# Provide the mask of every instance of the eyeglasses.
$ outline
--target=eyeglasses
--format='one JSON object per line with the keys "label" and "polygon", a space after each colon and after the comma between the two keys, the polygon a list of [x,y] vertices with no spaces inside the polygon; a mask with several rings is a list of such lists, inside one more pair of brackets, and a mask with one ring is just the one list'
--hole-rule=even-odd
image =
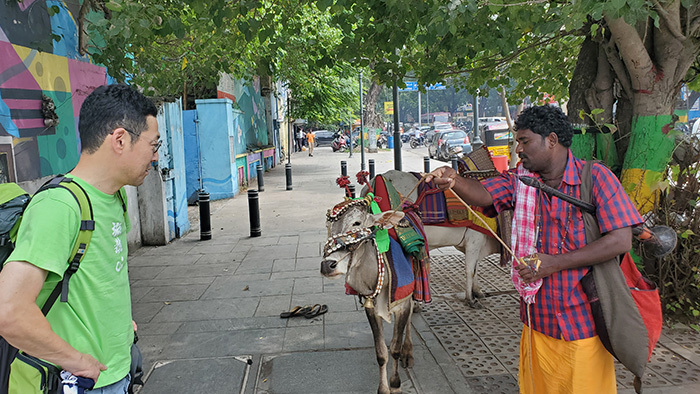
{"label": "eyeglasses", "polygon": [[[153,153],[159,152],[158,151],[161,146],[163,142],[163,141],[159,139],[155,144],[151,143],[151,146],[153,150]],[[124,130],[133,135],[137,137],[139,137],[141,136],[133,132],[126,128],[122,127]]]}

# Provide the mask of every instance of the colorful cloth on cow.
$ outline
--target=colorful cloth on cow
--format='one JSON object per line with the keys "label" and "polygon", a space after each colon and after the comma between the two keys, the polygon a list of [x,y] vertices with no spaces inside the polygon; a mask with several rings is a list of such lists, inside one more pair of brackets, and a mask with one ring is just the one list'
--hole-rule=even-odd
{"label": "colorful cloth on cow", "polygon": [[390,241],[390,248],[387,254],[388,267],[387,271],[390,275],[388,283],[390,287],[390,308],[395,303],[408,297],[413,295],[415,286],[413,270],[411,258],[405,254],[403,249],[399,242],[392,239]]}
{"label": "colorful cloth on cow", "polygon": [[[421,196],[416,204],[420,212],[423,224],[430,224],[451,227],[468,227],[487,235],[493,236],[488,227],[496,233],[498,230],[497,220],[477,212],[478,218],[464,206],[460,200],[451,191],[447,190],[443,192],[438,190],[432,181],[428,183],[422,182],[418,188],[418,195]],[[422,176],[418,173],[411,173],[419,179]],[[483,225],[482,219],[488,226]]]}
{"label": "colorful cloth on cow", "polygon": [[[399,225],[389,229],[389,235],[400,242],[402,247],[409,253],[418,257],[425,249],[425,241],[421,234],[415,230],[413,226],[410,222],[410,216],[406,215],[407,221],[403,221]],[[399,206],[401,199],[398,193],[391,183],[386,181],[380,174],[373,179],[374,185],[375,195],[381,197],[377,203],[382,212],[404,208]]]}
{"label": "colorful cloth on cow", "polygon": [[[375,236],[375,240],[379,253],[385,253],[389,248],[389,234],[387,229],[378,229]],[[370,212],[373,214],[377,214],[382,212],[382,210],[379,206],[377,202],[378,198],[375,198],[374,194],[370,192],[366,196],[370,201]]]}
{"label": "colorful cloth on cow", "polygon": [[[520,276],[518,272],[518,268],[521,258],[536,253],[536,245],[538,234],[538,227],[536,221],[536,215],[538,212],[538,201],[537,203],[538,190],[519,181],[515,188],[515,208],[512,220],[511,247],[515,255],[512,259],[511,270],[511,278],[518,293],[525,302],[531,304],[535,302],[535,296],[542,284],[543,280],[539,279],[531,283],[525,283]],[[518,176],[532,176],[534,175],[519,164],[516,171]]]}
{"label": "colorful cloth on cow", "polygon": [[572,341],[567,341],[550,337],[533,330],[531,334],[531,345],[528,328],[523,326],[521,337],[519,373],[520,394],[561,393],[587,394],[608,393],[616,393],[615,369],[613,356],[607,351],[598,336]]}
{"label": "colorful cloth on cow", "polygon": [[386,181],[380,174],[372,180],[372,186],[375,191],[377,203],[382,212],[398,208],[404,211],[405,219],[397,226],[388,230],[389,236],[399,242],[405,251],[409,253],[413,268],[416,284],[414,290],[414,300],[429,303],[432,299],[430,293],[430,278],[429,253],[421,219],[418,214],[411,210],[406,208],[411,205],[411,201],[406,201],[403,206],[397,207],[401,202],[400,196],[391,183]]}
{"label": "colorful cloth on cow", "polygon": [[[423,224],[435,224],[447,222],[447,208],[444,194],[439,192],[430,193],[430,191],[438,190],[437,186],[432,182],[421,182],[416,190],[419,196],[423,195],[423,198],[418,200],[418,206],[421,213]],[[411,172],[419,180],[423,177],[419,173]]]}
{"label": "colorful cloth on cow", "polygon": [[[561,271],[544,278],[542,286],[535,298],[535,304],[531,305],[533,329],[554,338],[560,338],[569,341],[593,337],[596,333],[588,301],[583,291],[580,280],[589,270],[589,266]],[[584,227],[581,210],[557,198],[551,198],[541,192],[538,198],[539,206],[538,224],[540,229],[537,245],[537,252],[553,255],[579,249],[586,244]],[[603,164],[594,164],[592,169],[593,179],[593,202],[597,209],[596,216],[602,233],[641,223],[642,219],[617,179]],[[518,182],[514,169],[481,182],[492,197],[493,205],[484,210],[492,214],[514,208],[514,192]],[[580,199],[580,173],[585,162],[577,158],[569,151],[567,164],[558,190]],[[527,322],[525,304],[521,301],[521,321]],[[536,178],[541,179],[537,173]]]}

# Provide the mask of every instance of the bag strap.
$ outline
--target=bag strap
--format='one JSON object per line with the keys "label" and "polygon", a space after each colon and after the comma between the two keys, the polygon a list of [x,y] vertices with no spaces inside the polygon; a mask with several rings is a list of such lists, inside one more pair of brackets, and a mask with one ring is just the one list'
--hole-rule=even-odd
{"label": "bag strap", "polygon": [[95,225],[92,207],[89,197],[83,188],[71,178],[60,175],[53,178],[43,185],[35,194],[35,195],[43,191],[59,187],[69,191],[76,201],[80,210],[81,221],[77,238],[69,259],[69,267],[65,272],[62,279],[56,286],[50,295],[42,308],[42,313],[46,316],[60,294],[61,298],[61,302],[67,302],[69,288],[68,284],[72,275],[76,273],[89,245]]}
{"label": "bag strap", "polygon": [[[593,203],[592,182],[593,184],[592,175],[592,168],[593,164],[599,161],[586,161],[582,169],[580,177],[581,183],[581,200],[585,202]],[[587,243],[589,243],[601,237],[601,236],[596,217],[582,210]]]}

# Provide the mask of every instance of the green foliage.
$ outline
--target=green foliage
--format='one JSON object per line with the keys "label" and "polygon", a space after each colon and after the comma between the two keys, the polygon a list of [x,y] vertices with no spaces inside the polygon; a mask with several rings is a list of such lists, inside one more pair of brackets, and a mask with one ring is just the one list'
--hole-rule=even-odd
{"label": "green foliage", "polygon": [[103,14],[92,13],[87,17],[91,43],[89,50],[95,61],[107,66],[109,74],[118,79],[143,87],[147,94],[173,99],[183,95],[186,87],[188,94],[207,99],[213,94],[221,73],[228,73],[237,78],[250,78],[255,75],[270,75],[279,80],[287,81],[295,100],[296,116],[302,118],[326,118],[330,119],[351,118],[347,114],[360,105],[346,93],[353,88],[347,78],[350,71],[346,63],[338,63],[333,56],[341,40],[341,32],[326,25],[328,16],[306,2],[294,0],[266,1],[243,0],[236,2],[217,0],[206,2],[192,2],[181,0],[111,0],[104,5],[112,12],[112,19],[105,19]]}
{"label": "green foliage", "polygon": [[647,266],[653,267],[649,273],[659,286],[662,302],[665,307],[664,315],[668,321],[691,324],[697,328],[700,318],[700,213],[697,209],[697,197],[700,193],[700,183],[696,174],[700,166],[700,141],[695,138],[689,139],[685,138],[674,154],[674,165],[670,166],[665,177],[669,187],[662,191],[655,212],[655,223],[671,226],[679,235],[677,248],[668,256],[657,260],[647,257]]}

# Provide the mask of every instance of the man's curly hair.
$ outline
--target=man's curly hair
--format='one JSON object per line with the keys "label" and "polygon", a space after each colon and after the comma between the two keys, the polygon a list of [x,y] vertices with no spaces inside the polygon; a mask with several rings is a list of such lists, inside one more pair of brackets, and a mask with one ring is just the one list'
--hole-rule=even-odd
{"label": "man's curly hair", "polygon": [[559,107],[548,105],[542,106],[535,106],[525,109],[517,118],[515,122],[515,131],[528,129],[535,133],[545,137],[554,132],[558,137],[558,142],[563,146],[567,148],[571,146],[573,134],[573,129],[566,116]]}

